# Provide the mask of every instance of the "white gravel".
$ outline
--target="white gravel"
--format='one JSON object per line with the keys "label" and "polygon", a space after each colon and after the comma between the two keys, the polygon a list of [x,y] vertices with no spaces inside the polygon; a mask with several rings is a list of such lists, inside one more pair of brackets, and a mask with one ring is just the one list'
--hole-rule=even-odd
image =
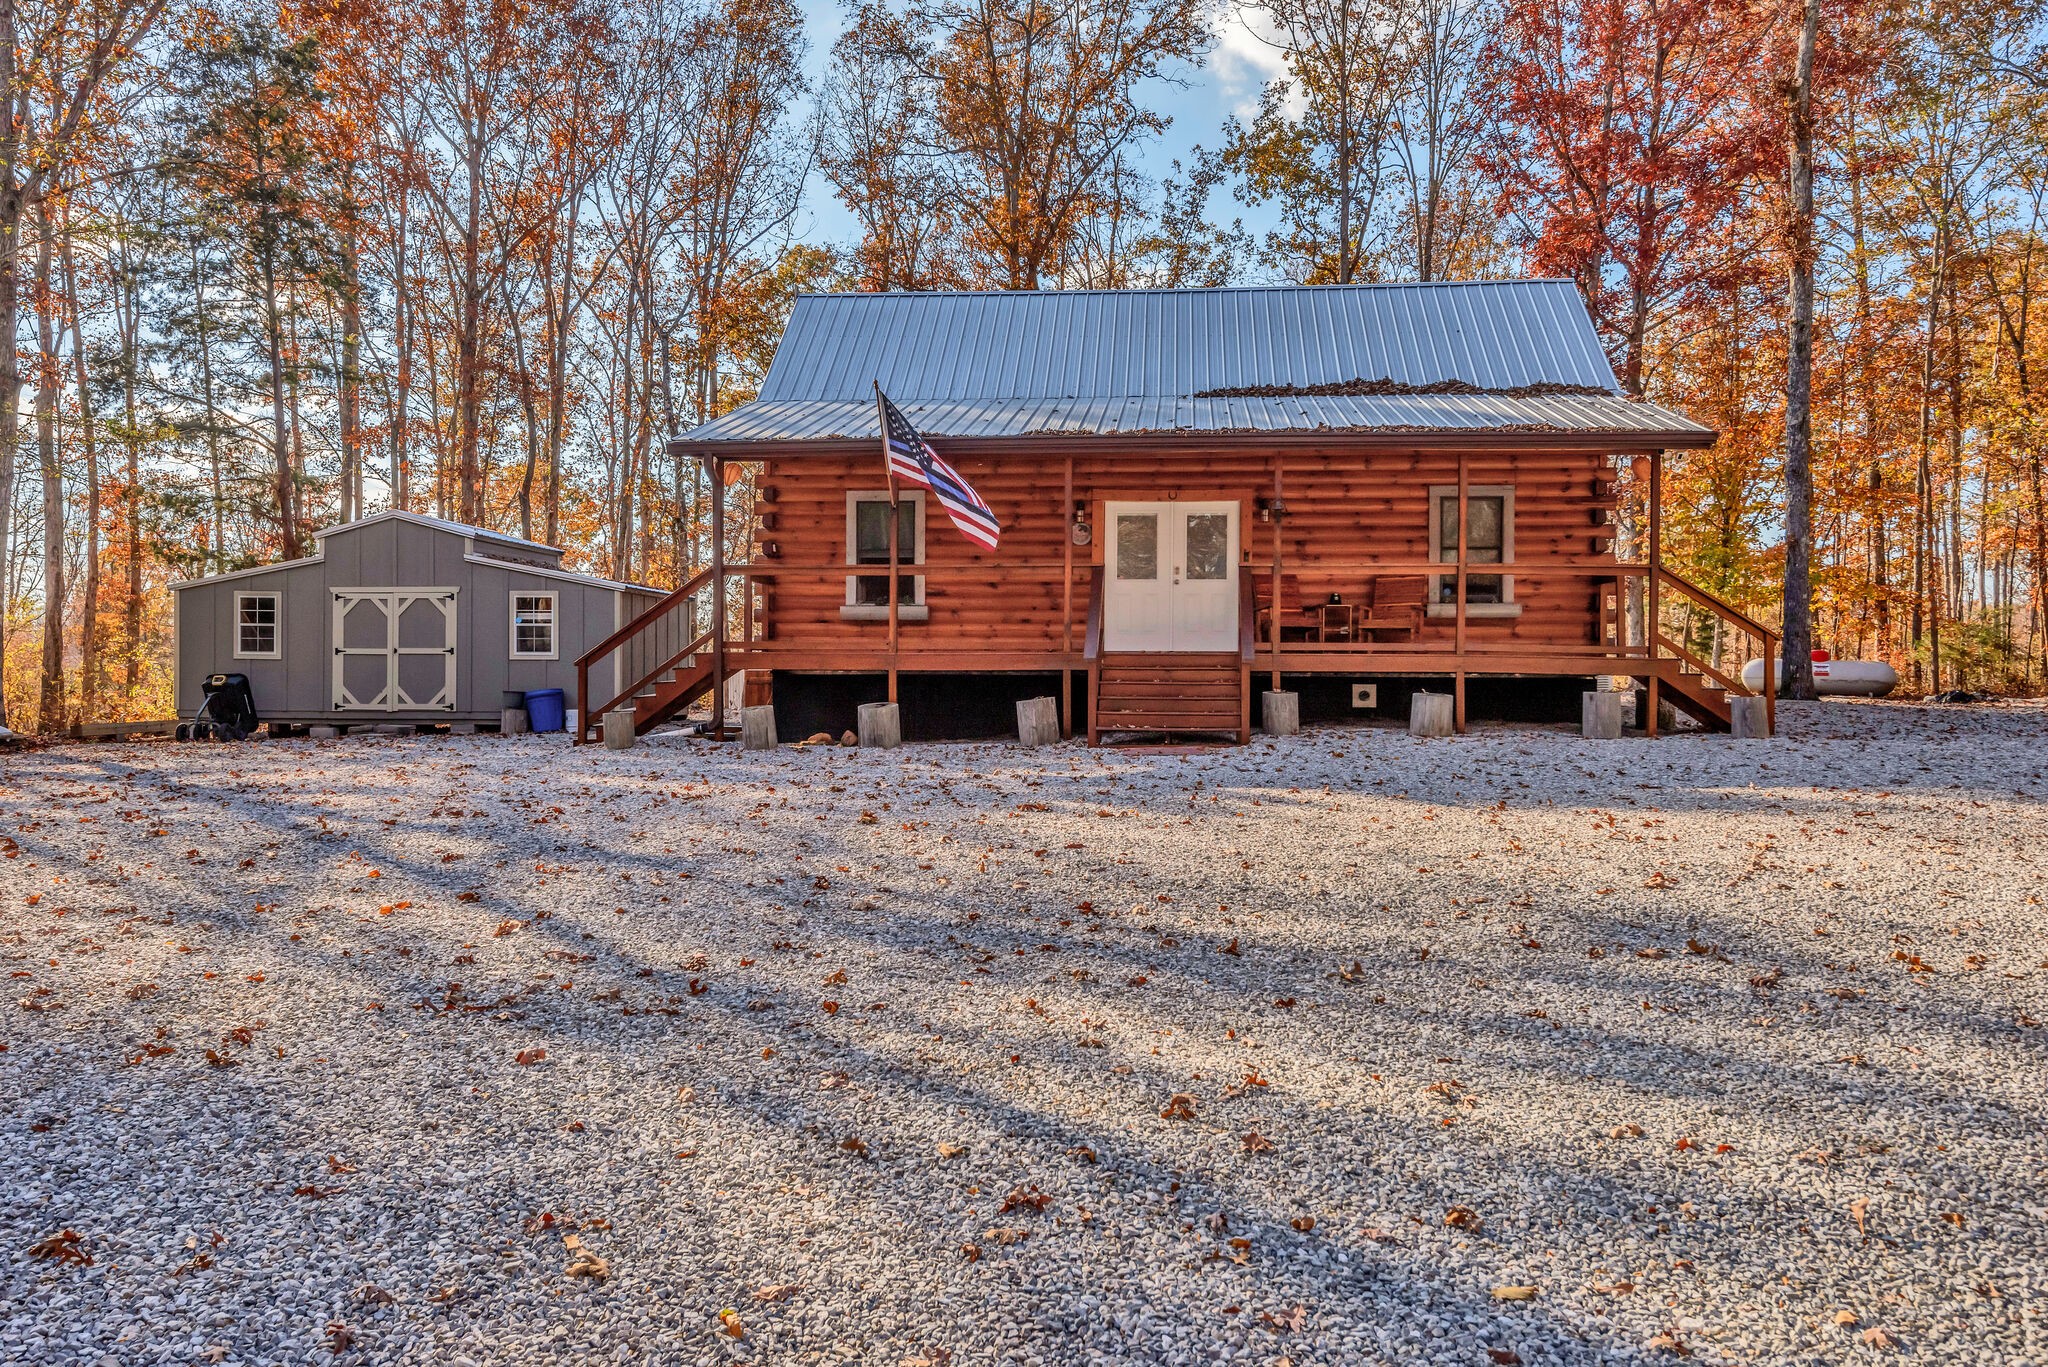
{"label": "white gravel", "polygon": [[[0,1361],[32,1363],[1305,1363],[2048,1362],[2047,715],[2038,707],[1786,706],[1787,739],[1587,742],[1558,731],[1500,728],[1442,742],[1365,729],[1193,754],[963,745],[745,755],[686,742],[613,753],[538,736],[69,747],[0,757]],[[570,1234],[608,1275],[572,1278]]]}

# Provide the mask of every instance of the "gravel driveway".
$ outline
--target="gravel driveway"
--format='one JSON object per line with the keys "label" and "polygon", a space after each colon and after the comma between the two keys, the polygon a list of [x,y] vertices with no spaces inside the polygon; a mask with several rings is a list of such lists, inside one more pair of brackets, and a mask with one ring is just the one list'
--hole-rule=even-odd
{"label": "gravel driveway", "polygon": [[1499,728],[1444,742],[1354,729],[1199,753],[960,745],[746,755],[683,742],[613,753],[539,736],[70,747],[0,757],[0,1361],[68,1363],[1437,1363],[2048,1362],[2048,716],[2039,707],[1786,706],[1786,739],[1587,742],[1558,731]]}

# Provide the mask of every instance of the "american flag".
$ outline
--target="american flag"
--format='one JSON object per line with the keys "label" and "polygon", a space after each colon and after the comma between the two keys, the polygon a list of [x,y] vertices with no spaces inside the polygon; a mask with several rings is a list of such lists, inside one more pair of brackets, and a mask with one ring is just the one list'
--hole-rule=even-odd
{"label": "american flag", "polygon": [[1001,527],[989,506],[955,469],[926,444],[909,421],[876,387],[884,428],[889,467],[894,476],[931,490],[958,530],[970,540],[988,550],[996,550]]}

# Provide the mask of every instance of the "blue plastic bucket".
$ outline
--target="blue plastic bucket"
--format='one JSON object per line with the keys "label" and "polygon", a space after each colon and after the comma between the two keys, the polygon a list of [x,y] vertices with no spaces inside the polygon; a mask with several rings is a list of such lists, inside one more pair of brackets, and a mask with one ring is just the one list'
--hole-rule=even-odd
{"label": "blue plastic bucket", "polygon": [[528,690],[524,696],[531,728],[535,732],[558,732],[565,729],[565,695],[562,689]]}

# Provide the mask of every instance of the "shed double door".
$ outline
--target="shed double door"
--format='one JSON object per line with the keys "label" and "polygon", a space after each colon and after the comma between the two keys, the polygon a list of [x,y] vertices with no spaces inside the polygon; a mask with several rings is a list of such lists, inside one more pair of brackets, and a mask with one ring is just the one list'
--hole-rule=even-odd
{"label": "shed double door", "polygon": [[1107,524],[1104,650],[1123,652],[1216,652],[1234,650],[1238,645],[1239,504],[1235,502],[1108,502],[1104,511]]}
{"label": "shed double door", "polygon": [[336,589],[333,595],[333,705],[335,711],[381,711],[454,710],[456,706],[456,590],[452,588]]}

